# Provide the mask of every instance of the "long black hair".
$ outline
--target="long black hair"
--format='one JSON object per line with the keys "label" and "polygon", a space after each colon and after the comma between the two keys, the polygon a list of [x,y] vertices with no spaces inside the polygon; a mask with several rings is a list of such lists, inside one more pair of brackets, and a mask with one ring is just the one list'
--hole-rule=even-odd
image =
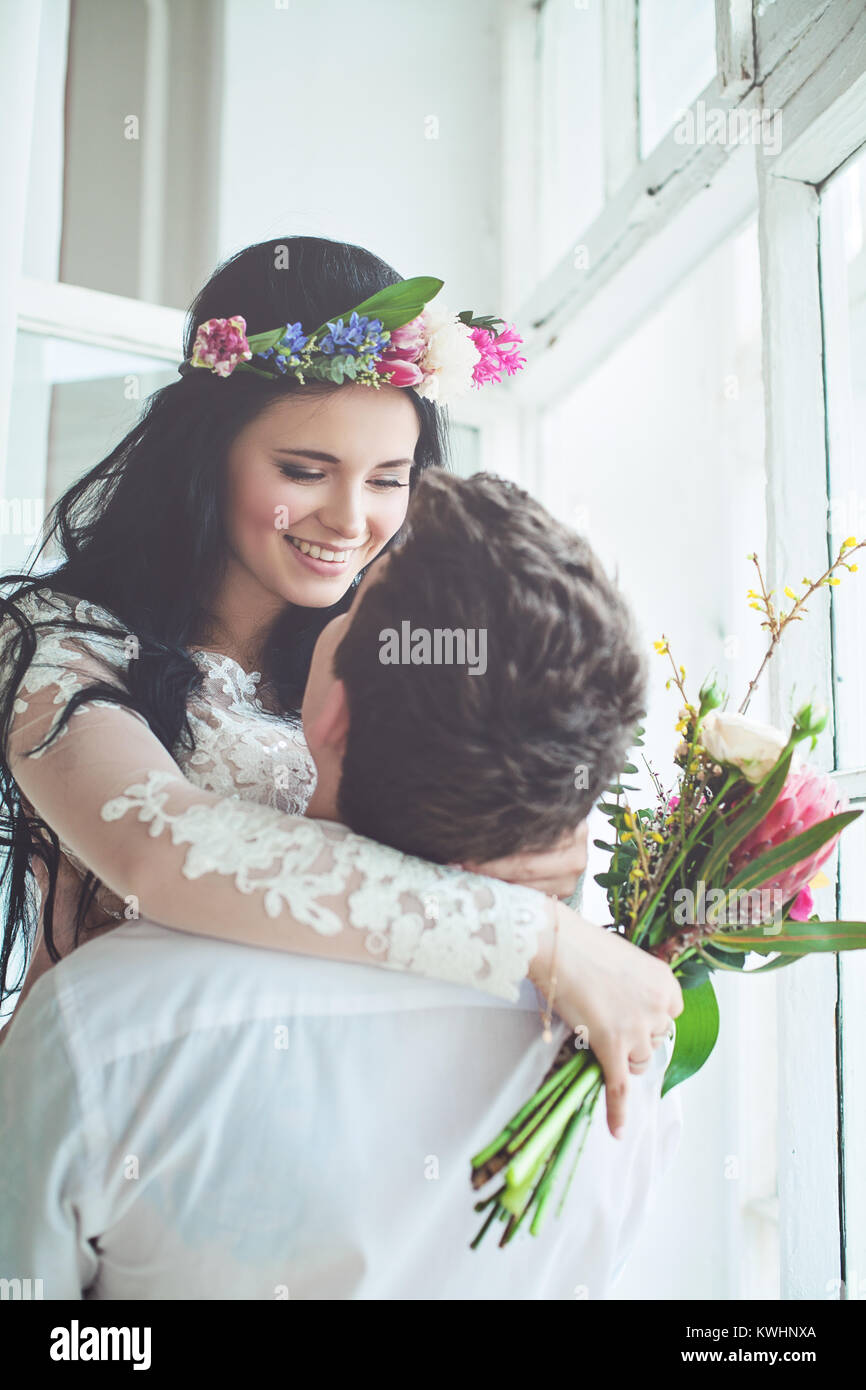
{"label": "long black hair", "polygon": [[[237,372],[228,383],[205,370],[186,373],[148,398],[139,420],[111,453],[72,485],[50,509],[38,549],[26,572],[1,575],[0,622],[16,624],[0,695],[0,850],[7,851],[0,878],[4,925],[0,965],[0,1001],[19,987],[37,928],[31,862],[39,858],[48,872],[43,917],[44,940],[52,960],[60,957],[53,937],[53,908],[61,848],[53,828],[27,810],[8,765],[7,752],[15,692],[35,652],[39,623],[32,623],[17,601],[40,586],[105,608],[118,620],[114,634],[134,633],[139,658],[129,663],[126,690],[93,684],[73,694],[51,734],[54,739],[80,703],[97,695],[139,711],[170,753],[178,743],[193,745],[185,707],[203,675],[186,649],[202,641],[210,603],[229,555],[223,520],[225,460],[232,441],[250,421],[285,393],[339,390],[327,383],[313,382],[303,387],[290,376],[275,382]],[[184,358],[190,357],[198,324],[208,319],[243,314],[249,335],[298,321],[307,332],[402,278],[392,267],[359,246],[302,235],[275,239],[247,247],[220,266],[191,304],[185,329]],[[338,603],[326,609],[299,609],[289,603],[270,629],[261,662],[263,676],[271,682],[287,715],[297,717],[315,640],[325,623],[352,603],[354,584]],[[410,484],[429,466],[447,466],[447,423],[438,406],[408,390],[421,424]],[[100,881],[88,873],[78,899],[75,926],[76,943]],[[63,560],[51,572],[33,574],[42,552],[52,543]],[[7,972],[17,942],[25,946],[21,976],[8,987]],[[96,625],[76,618],[69,627],[93,631]]]}

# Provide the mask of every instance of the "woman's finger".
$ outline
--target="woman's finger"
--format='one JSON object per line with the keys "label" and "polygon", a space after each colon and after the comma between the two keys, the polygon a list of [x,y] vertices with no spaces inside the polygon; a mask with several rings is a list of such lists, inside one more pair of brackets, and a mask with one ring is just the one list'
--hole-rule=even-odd
{"label": "woman's finger", "polygon": [[629,1075],[625,1044],[620,1042],[604,1048],[596,1047],[595,1050],[604,1075],[606,1103],[606,1117],[609,1130],[614,1138],[620,1138],[625,1122],[629,1079]]}

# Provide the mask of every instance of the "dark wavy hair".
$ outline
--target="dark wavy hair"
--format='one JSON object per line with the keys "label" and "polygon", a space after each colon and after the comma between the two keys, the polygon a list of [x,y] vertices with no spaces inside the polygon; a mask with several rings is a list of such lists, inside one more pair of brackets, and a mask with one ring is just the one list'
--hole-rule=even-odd
{"label": "dark wavy hair", "polygon": [[480,863],[525,851],[547,851],[586,817],[600,794],[622,768],[636,725],[646,710],[647,661],[631,609],[586,540],[563,525],[517,485],[485,472],[468,479],[431,472],[418,483],[401,537],[378,581],[363,591],[334,655],[334,674],[345,683],[350,719],[338,794],[339,818],[356,832],[435,862]]}
{"label": "dark wavy hair", "polygon": [[[45,944],[53,960],[60,959],[53,936],[53,910],[60,854],[57,834],[43,820],[28,814],[6,759],[15,692],[34,654],[38,633],[16,601],[40,586],[102,606],[117,618],[119,633],[132,632],[138,639],[140,659],[129,663],[127,690],[91,685],[72,696],[52,738],[84,700],[98,695],[141,712],[166,749],[193,742],[186,716],[187,700],[203,677],[186,648],[203,640],[211,600],[229,554],[223,519],[225,462],[231,442],[250,421],[286,392],[325,393],[341,388],[315,381],[303,387],[291,377],[274,382],[240,372],[227,382],[201,369],[184,375],[148,398],[138,422],[103,460],[76,481],[50,509],[37,551],[25,572],[0,575],[0,623],[17,625],[0,697],[0,850],[5,851],[0,881],[4,920],[0,968],[0,1002],[20,986],[37,926],[30,864],[38,858],[48,871],[43,920]],[[189,307],[183,357],[190,358],[198,324],[210,318],[243,314],[250,335],[298,320],[308,331],[403,278],[379,257],[357,246],[313,236],[277,238],[245,248],[219,267]],[[297,718],[315,639],[324,625],[352,602],[354,584],[338,603],[326,609],[300,609],[289,603],[268,632],[261,673],[274,684],[287,715]],[[430,466],[448,467],[447,418],[437,406],[409,390],[421,426],[409,485]],[[83,881],[74,923],[76,943],[101,882],[91,873]],[[34,574],[41,554],[53,542],[62,560],[52,572]],[[21,974],[11,987],[7,981],[10,959],[19,941],[25,948]],[[75,621],[69,627],[93,631],[93,625]]]}

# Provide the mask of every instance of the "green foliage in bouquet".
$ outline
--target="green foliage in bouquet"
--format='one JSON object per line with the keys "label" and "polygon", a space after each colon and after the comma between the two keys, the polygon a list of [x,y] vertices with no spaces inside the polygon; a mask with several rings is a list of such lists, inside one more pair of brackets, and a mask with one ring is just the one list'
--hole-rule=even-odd
{"label": "green foliage in bouquet", "polygon": [[[610,836],[593,842],[610,857],[606,870],[594,877],[605,890],[614,930],[668,963],[682,984],[684,1007],[675,1024],[675,1043],[662,1086],[662,1095],[697,1072],[712,1053],[719,1032],[719,1010],[711,976],[717,969],[752,974],[784,967],[813,952],[866,949],[866,921],[822,921],[813,913],[809,884],[847,826],[863,813],[840,805],[830,778],[795,758],[797,745],[809,740],[813,748],[828,716],[808,705],[797,711],[789,735],[746,719],[745,712],[758,681],[786,627],[804,616],[806,601],[821,587],[839,583],[837,569],[857,570],[850,556],[865,544],[850,537],[818,581],[805,580],[801,597],[786,587],[793,608],[778,612],[753,554],[761,592],[749,590],[750,605],[760,611],[771,641],[737,714],[724,712],[724,698],[713,679],[704,682],[696,702],[688,700],[684,669],[675,663],[666,637],[654,644],[674,669],[666,685],[676,687],[683,701],[676,727],[680,740],[673,759],[679,768],[675,793],[668,794],[644,757],[656,793],[655,806],[632,809],[627,796],[639,789],[621,779],[638,774],[630,761],[599,807],[608,819]],[[603,1085],[602,1071],[590,1048],[566,1038],[538,1090],[489,1145],[472,1158],[472,1184],[477,1190],[502,1171],[505,1182],[475,1209],[489,1212],[472,1245],[476,1247],[497,1217],[505,1226],[499,1245],[508,1245],[531,1212],[530,1232],[538,1235],[557,1180],[570,1158],[572,1165],[558,1208],[561,1213]],[[634,746],[643,749],[643,728],[637,729]],[[755,955],[770,959],[757,968],[751,963]]]}

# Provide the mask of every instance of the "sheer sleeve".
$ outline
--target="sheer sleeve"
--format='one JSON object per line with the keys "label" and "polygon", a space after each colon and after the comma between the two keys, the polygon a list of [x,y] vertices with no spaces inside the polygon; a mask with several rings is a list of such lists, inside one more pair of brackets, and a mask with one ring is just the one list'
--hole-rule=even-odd
{"label": "sheer sleeve", "polygon": [[21,791],[69,852],[143,916],[172,928],[292,952],[373,964],[467,985],[513,1000],[537,948],[537,932],[551,921],[551,903],[534,890],[419,860],[354,834],[341,825],[289,815],[275,808],[194,787],[139,713],[102,698],[89,699],[76,710],[58,736],[42,750],[30,751],[52,731],[70,695],[95,679],[122,686],[127,654],[120,638],[99,643],[62,629],[45,631],[18,690],[6,751],[11,771]]}

